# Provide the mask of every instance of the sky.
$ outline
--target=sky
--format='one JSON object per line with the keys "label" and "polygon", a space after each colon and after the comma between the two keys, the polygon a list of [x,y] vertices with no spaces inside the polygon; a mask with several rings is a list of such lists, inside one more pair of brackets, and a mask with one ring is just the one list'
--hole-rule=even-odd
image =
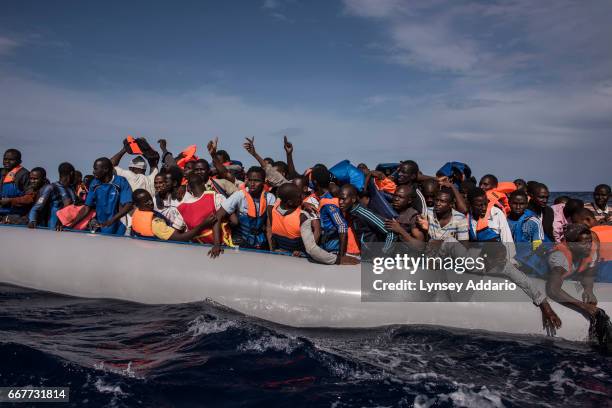
{"label": "sky", "polygon": [[466,161],[477,177],[492,172],[501,180],[520,178],[543,181],[554,191],[590,191],[597,183],[611,183],[612,107],[612,2],[605,0],[414,1],[376,0],[112,1],[54,1],[4,0],[0,5],[0,149],[20,148],[26,167],[43,166],[54,179],[59,162],[69,161],[88,174],[95,158],[116,154],[125,135],[144,136],[152,143],[164,137],[175,154],[192,143],[203,153],[208,140],[219,136],[219,146],[247,165],[255,164],[241,147],[245,137],[253,136],[260,155],[283,160],[282,135],[294,143],[298,171],[318,162],[330,165],[347,158],[356,164],[416,160],[425,174],[432,174],[447,161]]}

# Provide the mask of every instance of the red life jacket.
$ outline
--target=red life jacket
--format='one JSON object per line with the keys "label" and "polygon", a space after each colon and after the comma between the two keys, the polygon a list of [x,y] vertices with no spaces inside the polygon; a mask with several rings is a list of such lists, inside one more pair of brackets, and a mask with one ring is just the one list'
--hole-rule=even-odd
{"label": "red life jacket", "polygon": [[[215,207],[215,192],[209,191],[205,191],[202,195],[194,201],[187,203],[183,202],[177,207],[183,218],[188,230],[195,228],[198,225],[205,219],[216,212]],[[201,243],[214,243],[213,232],[212,228],[211,228],[202,231],[201,235],[193,239]]]}

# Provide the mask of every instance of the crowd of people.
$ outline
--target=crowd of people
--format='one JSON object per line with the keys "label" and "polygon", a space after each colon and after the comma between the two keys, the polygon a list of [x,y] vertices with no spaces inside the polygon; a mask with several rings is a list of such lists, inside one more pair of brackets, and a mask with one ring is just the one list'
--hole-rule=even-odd
{"label": "crowd of people", "polygon": [[[373,170],[363,163],[356,166],[345,160],[332,167],[317,163],[303,172],[298,172],[293,161],[293,144],[284,138],[285,161],[263,157],[256,151],[254,138],[247,138],[243,146],[258,164],[247,168],[218,148],[218,138],[207,144],[208,158],[198,157],[196,145],[190,146],[176,156],[168,151],[166,140],[158,140],[160,153],[153,149],[145,139],[128,137],[115,155],[94,160],[92,174],[84,176],[70,162],[61,163],[58,168],[59,180],[51,183],[44,168],[35,167],[28,171],[22,164],[21,153],[15,149],[5,150],[0,181],[0,222],[60,230],[71,229],[97,231],[104,234],[127,235],[167,241],[187,241],[210,244],[209,256],[217,258],[226,246],[288,252],[322,264],[358,264],[367,246],[377,243],[385,254],[397,250],[398,245],[415,250],[431,251],[456,256],[475,250],[468,243],[503,243],[504,249],[490,257],[489,269],[517,283],[541,310],[545,328],[552,332],[561,326],[561,321],[547,301],[547,296],[593,320],[605,312],[598,308],[593,288],[596,280],[612,281],[609,264],[612,259],[608,243],[612,242],[612,208],[608,203],[612,191],[608,184],[596,185],[591,203],[572,197],[560,196],[549,206],[549,188],[541,182],[518,179],[511,182],[501,182],[492,174],[483,175],[478,183],[467,164],[448,162],[432,176],[424,175],[414,160],[380,164]],[[583,299],[576,299],[563,290],[562,282],[569,278],[579,280],[583,287]],[[529,277],[531,272],[547,279],[546,294],[540,292]],[[127,169],[118,164],[127,153],[133,156]],[[508,262],[494,262],[502,258]]]}

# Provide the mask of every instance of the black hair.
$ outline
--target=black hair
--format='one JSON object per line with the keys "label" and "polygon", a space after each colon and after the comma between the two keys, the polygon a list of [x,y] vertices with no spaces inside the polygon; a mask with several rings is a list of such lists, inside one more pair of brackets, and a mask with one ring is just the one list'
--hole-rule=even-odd
{"label": "black hair", "polygon": [[460,186],[460,190],[462,193],[466,193],[473,189],[477,187],[475,183],[471,180],[466,180],[462,182]]}
{"label": "black hair", "polygon": [[32,171],[29,172],[37,172],[41,173],[43,179],[46,179],[46,170],[44,168],[40,167],[36,167],[30,170]]}
{"label": "black hair", "polygon": [[184,174],[182,170],[179,166],[173,165],[174,166],[170,166],[166,171],[166,174],[169,174],[172,181],[176,182],[180,184],[183,178],[183,174]]}
{"label": "black hair", "polygon": [[453,190],[451,188],[442,186],[440,189],[437,193],[438,194],[443,193],[441,194],[446,194],[450,196],[451,202],[454,202],[455,198]]}
{"label": "black hair", "polygon": [[479,184],[485,179],[489,179],[493,181],[495,185],[498,185],[498,179],[495,175],[489,174],[485,174],[487,175],[482,176]]}
{"label": "black hair", "polygon": [[311,177],[314,182],[321,188],[328,188],[331,178],[330,173],[325,166],[318,166],[318,165],[312,168]]}
{"label": "black hair", "polygon": [[75,169],[73,165],[67,162],[64,162],[59,165],[58,169],[58,173],[60,177],[63,176],[69,176],[70,174],[75,172]]}
{"label": "black hair", "polygon": [[526,183],[526,189],[529,195],[533,195],[538,188],[541,183],[540,182],[531,180]]}
{"label": "black hair", "polygon": [[188,181],[188,185],[190,189],[194,189],[194,187],[202,185],[204,182],[204,178],[200,175],[196,173],[191,173],[189,176]]}
{"label": "black hair", "polygon": [[249,168],[246,174],[248,175],[250,173],[259,173],[265,181],[266,174],[265,170],[262,167],[258,166],[253,166]]}
{"label": "black hair", "polygon": [[486,197],[486,192],[482,188],[476,187],[468,191],[467,198],[469,202],[472,202],[475,198],[482,197],[482,196]]}
{"label": "black hair", "polygon": [[564,234],[566,242],[577,242],[579,236],[588,232],[589,232],[589,228],[583,224],[569,223],[564,228]]}
{"label": "black hair", "polygon": [[528,199],[528,196],[526,192],[522,190],[515,190],[509,194],[509,200],[513,200],[515,198],[519,196],[522,196]]}
{"label": "black hair", "polygon": [[113,166],[111,161],[109,158],[105,157],[101,157],[101,158],[96,159],[94,163],[97,162],[102,162],[105,166],[111,170],[112,170],[114,166]]}
{"label": "black hair", "polygon": [[137,199],[138,195],[147,194],[151,195],[150,194],[147,190],[138,188],[140,189],[138,189],[134,190],[132,194],[132,200],[135,202],[139,201]]}
{"label": "black hair", "polygon": [[410,174],[418,174],[419,170],[419,167],[417,163],[413,160],[406,160],[400,162],[400,165],[406,165],[408,166],[410,170]]}
{"label": "black hair", "polygon": [[4,154],[10,153],[16,155],[18,160],[21,162],[22,156],[21,152],[19,150],[12,148],[8,149],[7,149]]}
{"label": "black hair", "polygon": [[274,163],[274,159],[270,157],[267,157],[263,159],[265,162]]}
{"label": "black hair", "polygon": [[359,197],[359,192],[357,188],[354,185],[350,184],[346,183],[348,184],[345,184],[341,187],[342,189],[347,191],[351,196]]}
{"label": "black hair", "polygon": [[288,164],[282,161],[276,161],[274,162],[273,163],[273,167],[277,167],[280,171],[285,173],[286,174],[290,173],[289,172]]}
{"label": "black hair", "polygon": [[229,154],[224,150],[218,150],[216,154],[222,158],[223,162],[227,162],[231,160]]}
{"label": "black hair", "polygon": [[280,200],[286,202],[295,198],[301,197],[301,191],[292,183],[285,183],[280,186],[277,191],[277,195]]}
{"label": "black hair", "polygon": [[600,184],[595,187],[594,192],[600,189],[606,189],[608,194],[610,194],[612,190],[611,191],[611,186],[607,184]]}
{"label": "black hair", "polygon": [[521,183],[525,185],[528,183],[524,180],[525,179],[519,178],[513,181],[514,184]]}
{"label": "black hair", "polygon": [[210,169],[210,165],[208,161],[205,159],[201,158],[194,161],[194,167],[197,164],[205,164],[208,169]]}
{"label": "black hair", "polygon": [[561,195],[561,196],[556,197],[553,203],[554,204],[558,204],[567,203],[570,199],[570,197],[565,195]]}
{"label": "black hair", "polygon": [[563,212],[566,218],[568,218],[572,217],[575,213],[583,208],[584,208],[584,203],[581,199],[570,198],[566,203],[563,209]]}

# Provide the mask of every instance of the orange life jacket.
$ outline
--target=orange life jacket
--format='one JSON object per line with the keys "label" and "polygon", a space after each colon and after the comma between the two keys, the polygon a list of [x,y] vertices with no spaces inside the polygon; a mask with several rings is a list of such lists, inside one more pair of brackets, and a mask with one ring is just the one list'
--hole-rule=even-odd
{"label": "orange life jacket", "polygon": [[[71,204],[71,205],[66,206],[56,212],[57,217],[63,225],[67,225],[73,222],[79,213],[83,205],[76,206],[78,205]],[[84,219],[80,222],[72,227],[72,229],[77,230],[85,230],[92,218],[96,217],[96,211],[92,209]]]}
{"label": "orange life jacket", "polygon": [[281,203],[279,199],[273,207],[272,214],[272,234],[291,239],[301,238],[301,233],[300,228],[301,222],[300,218],[302,209],[298,208],[289,214],[281,215],[278,209]]}
{"label": "orange life jacket", "polygon": [[152,229],[152,223],[154,216],[153,211],[143,211],[136,209],[132,215],[132,224],[131,229],[139,235],[145,237],[155,237]]}
{"label": "orange life jacket", "polygon": [[554,250],[558,251],[562,253],[566,259],[568,263],[570,271],[568,271],[563,277],[568,277],[575,273],[582,273],[591,267],[597,255],[597,246],[594,241],[591,248],[591,252],[588,256],[581,260],[579,265],[576,269],[573,263],[573,255],[568,247],[566,241],[555,245]]}
{"label": "orange life jacket", "polygon": [[[360,248],[358,244],[355,236],[354,231],[351,225],[348,226],[347,253],[349,254],[356,255],[360,255]],[[324,206],[333,204],[339,208],[339,199],[334,197],[335,198],[321,198],[319,201],[319,213]]]}
{"label": "orange life jacket", "polygon": [[612,261],[612,226],[606,225],[599,225],[592,228],[591,227],[591,231],[594,232],[598,239],[600,244],[600,256],[603,261]]}
{"label": "orange life jacket", "polygon": [[380,179],[375,179],[374,181],[376,186],[378,190],[381,190],[392,194],[395,193],[397,186],[395,182],[388,178],[386,178],[379,180]]}
{"label": "orange life jacket", "polygon": [[130,135],[129,134],[126,138],[127,143],[131,152],[130,151],[131,154],[140,155],[142,154],[142,151],[134,138]]}
{"label": "orange life jacket", "polygon": [[198,160],[198,158],[195,154],[197,150],[197,146],[195,145],[190,145],[182,151],[182,153],[183,157],[179,160],[178,159],[177,164],[182,170],[187,162]]}
{"label": "orange life jacket", "polygon": [[512,182],[499,182],[497,186],[494,190],[504,194],[509,194],[517,190],[517,189],[516,185]]}
{"label": "orange life jacket", "polygon": [[241,185],[241,189],[244,193],[245,198],[247,205],[247,215],[252,218],[259,217],[263,216],[266,212],[267,205],[266,194],[262,191],[259,202],[259,214],[257,214],[256,207],[253,199],[251,195],[247,190],[245,185]]}
{"label": "orange life jacket", "polygon": [[496,189],[486,191],[486,195],[489,202],[487,210],[488,215],[492,206],[497,206],[504,211],[506,215],[510,213],[510,208],[508,199],[505,193],[501,192]]}
{"label": "orange life jacket", "polygon": [[17,174],[23,167],[20,165],[18,165],[5,175],[3,182],[4,183],[13,183]]}

